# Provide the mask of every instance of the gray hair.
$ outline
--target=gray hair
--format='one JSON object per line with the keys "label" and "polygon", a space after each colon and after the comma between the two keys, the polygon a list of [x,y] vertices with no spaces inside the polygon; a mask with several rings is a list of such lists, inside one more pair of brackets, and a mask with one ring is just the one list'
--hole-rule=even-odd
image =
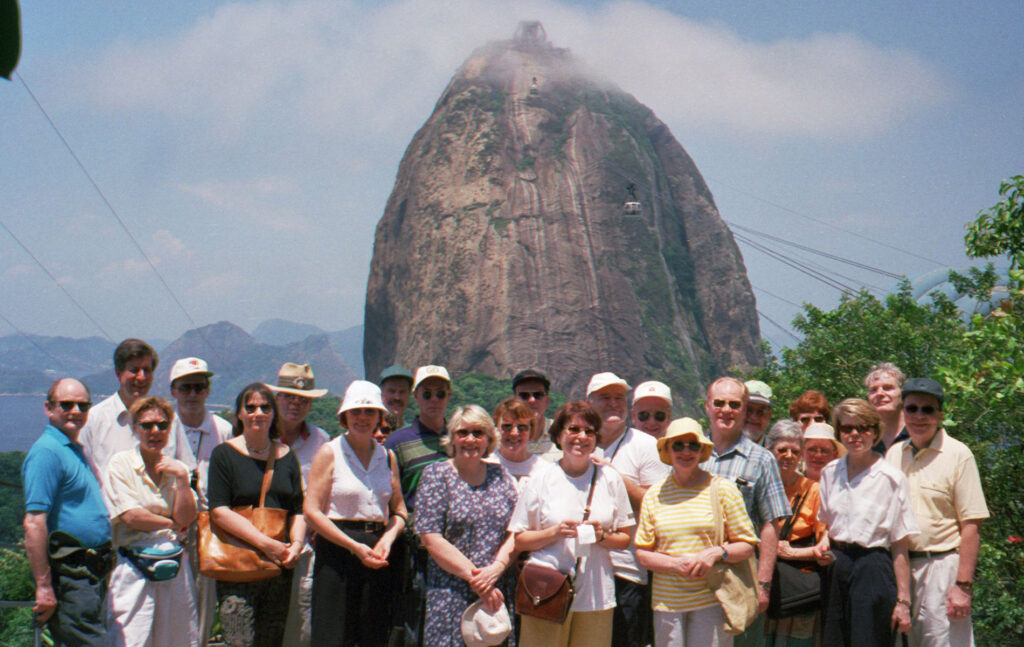
{"label": "gray hair", "polygon": [[779,442],[788,441],[794,442],[798,445],[802,445],[803,435],[802,427],[799,422],[787,419],[783,419],[778,421],[772,426],[767,435],[766,440],[765,447],[770,450]]}
{"label": "gray hair", "polygon": [[864,379],[864,386],[869,388],[871,380],[878,376],[886,374],[893,376],[897,382],[898,386],[902,388],[907,378],[901,369],[892,362],[883,362],[878,364],[873,365]]}
{"label": "gray hair", "polygon": [[449,456],[454,456],[452,441],[455,431],[466,426],[478,426],[483,428],[486,432],[488,443],[483,455],[486,459],[497,447],[500,439],[492,418],[488,412],[478,405],[472,404],[463,407],[458,407],[449,419],[447,426],[447,433],[440,441]]}

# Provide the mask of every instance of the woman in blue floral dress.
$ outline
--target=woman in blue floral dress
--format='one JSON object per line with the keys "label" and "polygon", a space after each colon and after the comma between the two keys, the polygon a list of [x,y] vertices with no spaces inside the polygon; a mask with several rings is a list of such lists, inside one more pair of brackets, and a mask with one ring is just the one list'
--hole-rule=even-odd
{"label": "woman in blue floral dress", "polygon": [[[431,557],[428,564],[425,633],[424,647],[461,647],[464,643],[461,632],[461,617],[466,608],[478,599],[482,599],[484,607],[492,612],[505,605],[511,617],[514,585],[509,567],[513,557],[513,539],[506,529],[518,496],[513,481],[499,464],[483,461],[498,445],[498,436],[490,416],[481,407],[471,405],[456,410],[448,424],[448,434],[442,442],[452,459],[426,466],[418,490],[415,529]],[[515,645],[514,636],[510,636],[509,645]]]}

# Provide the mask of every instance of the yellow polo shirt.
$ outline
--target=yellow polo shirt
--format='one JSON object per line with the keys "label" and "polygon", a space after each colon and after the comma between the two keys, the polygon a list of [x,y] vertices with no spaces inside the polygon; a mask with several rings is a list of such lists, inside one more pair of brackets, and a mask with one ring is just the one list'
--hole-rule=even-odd
{"label": "yellow polo shirt", "polygon": [[941,427],[927,446],[915,454],[909,439],[895,444],[887,451],[886,460],[905,474],[909,483],[912,505],[921,533],[910,537],[910,550],[939,552],[958,548],[960,544],[960,522],[985,519],[989,517],[974,456],[965,444],[951,437]]}

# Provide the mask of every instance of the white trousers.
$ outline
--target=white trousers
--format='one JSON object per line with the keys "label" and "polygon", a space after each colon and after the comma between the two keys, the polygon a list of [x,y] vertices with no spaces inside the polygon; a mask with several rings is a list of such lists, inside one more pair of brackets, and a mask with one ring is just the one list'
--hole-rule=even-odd
{"label": "white trousers", "polygon": [[911,647],[974,647],[974,640],[971,617],[951,621],[946,612],[948,592],[954,587],[959,563],[959,555],[954,552],[938,557],[917,557],[910,560],[912,580],[912,621],[909,639]]}
{"label": "white trousers", "polygon": [[679,612],[654,610],[655,647],[732,647],[734,637],[724,631],[724,614],[720,605],[716,604],[711,606],[688,612]]}
{"label": "white trousers", "polygon": [[112,647],[198,647],[197,614],[193,592],[192,573],[186,550],[178,576],[171,580],[157,582],[148,580],[124,557],[119,554],[117,563],[111,574],[108,595],[109,643]]}

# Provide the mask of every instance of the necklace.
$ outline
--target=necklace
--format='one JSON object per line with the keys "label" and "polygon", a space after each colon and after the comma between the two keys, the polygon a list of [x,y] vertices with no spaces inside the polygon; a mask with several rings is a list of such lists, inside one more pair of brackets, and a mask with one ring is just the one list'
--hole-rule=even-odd
{"label": "necklace", "polygon": [[246,439],[245,443],[247,451],[251,455],[258,456],[266,453],[270,450],[271,443],[269,442],[262,448],[256,449],[251,446]]}

